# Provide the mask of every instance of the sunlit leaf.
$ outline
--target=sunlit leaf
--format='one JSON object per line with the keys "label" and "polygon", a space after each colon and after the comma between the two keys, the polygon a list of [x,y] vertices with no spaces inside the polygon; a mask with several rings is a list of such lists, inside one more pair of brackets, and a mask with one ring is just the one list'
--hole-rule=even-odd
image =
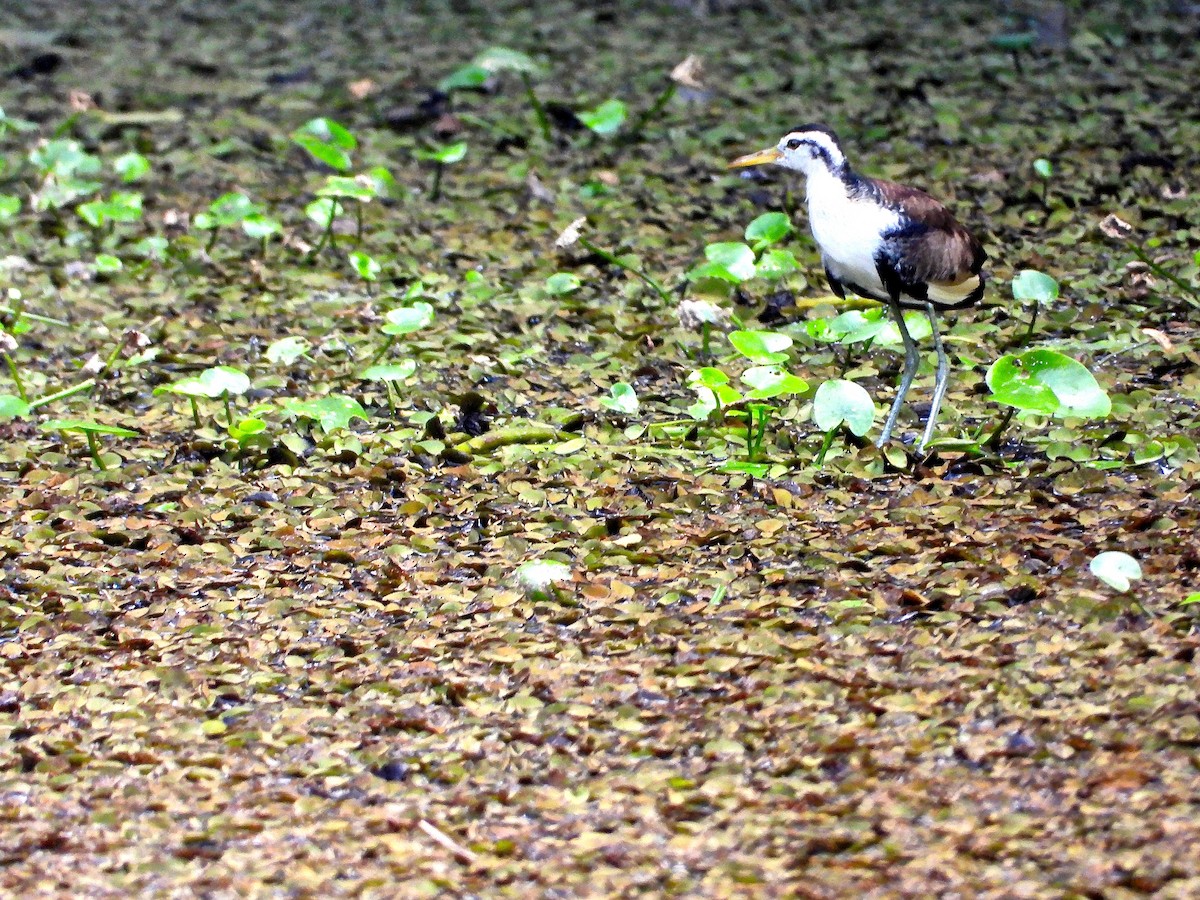
{"label": "sunlit leaf", "polygon": [[792,346],[793,340],[788,335],[771,331],[738,330],[729,334],[729,341],[739,353],[757,363],[769,365],[784,362],[787,358],[787,354],[783,352]]}
{"label": "sunlit leaf", "polygon": [[1108,416],[1112,401],[1083,364],[1060,353],[1045,349],[1028,351],[1020,355],[1006,355],[991,366],[986,374],[986,381],[996,401],[1023,410],[1054,416],[1092,418]]}
{"label": "sunlit leaf", "polygon": [[610,99],[591,110],[580,113],[579,118],[584,125],[597,134],[602,135],[608,135],[617,131],[625,121],[627,116],[627,107],[622,101],[615,99]]}
{"label": "sunlit leaf", "polygon": [[1093,575],[1117,591],[1128,591],[1133,581],[1141,580],[1143,573],[1139,562],[1131,556],[1121,551],[1107,551],[1099,554],[1090,561],[1089,568]]}
{"label": "sunlit leaf", "polygon": [[290,398],[283,402],[283,408],[287,413],[296,417],[309,419],[317,422],[323,432],[328,432],[349,427],[351,420],[355,418],[367,420],[368,416],[365,410],[358,401],[345,395],[335,394],[323,398],[312,400],[301,400]]}
{"label": "sunlit leaf", "polygon": [[856,383],[841,378],[822,383],[817,389],[813,402],[813,420],[820,430],[827,432],[844,424],[857,436],[864,436],[873,425],[876,414],[875,405],[868,392]]}
{"label": "sunlit leaf", "polygon": [[289,365],[304,355],[311,348],[311,344],[306,338],[299,336],[289,336],[274,341],[267,349],[264,354],[265,358],[273,364]]}
{"label": "sunlit leaf", "polygon": [[418,301],[410,306],[391,309],[385,316],[385,324],[380,328],[384,333],[390,335],[404,335],[428,326],[433,321],[434,310],[431,304],[423,301]]}
{"label": "sunlit leaf", "polygon": [[749,243],[767,245],[776,243],[788,236],[795,229],[786,213],[778,212],[769,212],[760,215],[750,222],[745,231],[745,238]]}
{"label": "sunlit leaf", "polygon": [[1047,303],[1059,298],[1059,286],[1056,280],[1050,276],[1034,270],[1021,270],[1014,276],[1011,285],[1012,292],[1014,299],[1022,301],[1034,301],[1038,303]]}
{"label": "sunlit leaf", "polygon": [[632,386],[623,382],[618,382],[610,387],[610,395],[599,399],[600,404],[607,409],[621,414],[630,415],[637,414],[639,407],[639,400]]}

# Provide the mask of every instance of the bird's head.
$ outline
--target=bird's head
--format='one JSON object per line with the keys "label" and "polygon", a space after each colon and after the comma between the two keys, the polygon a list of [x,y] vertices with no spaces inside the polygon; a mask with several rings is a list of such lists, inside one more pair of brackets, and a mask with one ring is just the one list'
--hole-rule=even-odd
{"label": "bird's head", "polygon": [[730,162],[727,168],[738,168],[766,164],[773,164],[801,172],[807,176],[823,170],[835,173],[842,171],[847,163],[836,135],[829,129],[820,125],[809,124],[794,129],[782,137],[776,146],[740,157]]}

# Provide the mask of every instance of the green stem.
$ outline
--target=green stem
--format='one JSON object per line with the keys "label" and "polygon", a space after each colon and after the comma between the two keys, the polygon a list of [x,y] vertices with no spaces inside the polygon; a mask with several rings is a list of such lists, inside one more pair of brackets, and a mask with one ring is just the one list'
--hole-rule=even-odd
{"label": "green stem", "polygon": [[210,237],[205,246],[205,253],[210,255],[218,239],[219,228],[214,227],[211,231]]}
{"label": "green stem", "polygon": [[61,327],[68,327],[70,323],[62,320],[30,313],[22,309],[16,309],[6,306],[0,306],[0,315],[10,315],[14,317],[14,324],[22,318],[37,322],[44,324],[53,325]]}
{"label": "green stem", "polygon": [[545,141],[550,142],[552,138],[551,123],[544,107],[534,89],[532,80],[528,73],[521,73],[527,97],[533,110],[543,137]]}
{"label": "green stem", "polygon": [[361,245],[363,241],[364,233],[364,221],[363,204],[356,201],[355,206],[356,232],[356,244]]}
{"label": "green stem", "polygon": [[2,353],[3,359],[16,386],[20,399],[24,402],[28,403],[28,395],[16,363],[8,353]]}
{"label": "green stem", "polygon": [[198,404],[194,397],[189,397],[188,399],[190,404],[195,426],[200,428],[201,421]]}
{"label": "green stem", "polygon": [[227,426],[232,427],[232,409],[231,398],[228,392],[224,392],[223,398],[227,419]]}
{"label": "green stem", "polygon": [[823,466],[824,461],[834,439],[837,429],[833,428],[826,432],[821,448],[815,461],[818,467]]}
{"label": "green stem", "polygon": [[97,436],[94,432],[88,431],[86,437],[90,454],[98,469],[103,470],[107,470],[100,453],[100,447]]}
{"label": "green stem", "polygon": [[445,167],[442,163],[438,162],[435,166],[433,178],[430,190],[430,201],[437,202],[440,198],[441,185],[443,173]]}
{"label": "green stem", "polygon": [[331,207],[328,220],[326,225],[317,244],[309,253],[307,258],[310,262],[322,251],[327,244],[334,247],[336,246],[333,235],[333,229],[335,218],[336,205]]}
{"label": "green stem", "polygon": [[395,341],[395,336],[390,334],[382,347],[368,362],[368,368],[376,364],[385,356],[392,346]]}
{"label": "green stem", "polygon": [[54,402],[83,392],[90,389],[96,385],[96,378],[89,378],[82,382],[69,388],[41,397],[29,403],[31,410],[47,405]]}
{"label": "green stem", "polygon": [[1035,301],[1032,314],[1028,326],[1024,335],[1020,342],[1020,346],[1027,345],[1033,334],[1034,329],[1039,313],[1041,304]]}
{"label": "green stem", "polygon": [[701,361],[708,361],[711,357],[710,347],[711,327],[711,323],[707,322],[701,322],[701,328],[702,338]]}
{"label": "green stem", "polygon": [[677,86],[675,82],[669,80],[666,86],[657,97],[654,102],[636,121],[631,133],[639,135],[649,122],[660,114],[677,92]]}
{"label": "green stem", "polygon": [[612,253],[597,246],[587,239],[580,236],[579,243],[590,252],[599,256],[611,264],[628,272],[639,278],[653,289],[665,303],[672,304],[672,299],[669,293],[654,279],[641,270],[622,261]]}
{"label": "green stem", "polygon": [[992,433],[982,445],[991,450],[996,450],[1000,445],[1000,439],[1003,433],[1011,421],[1016,411],[1016,407],[1008,407],[1001,419]]}

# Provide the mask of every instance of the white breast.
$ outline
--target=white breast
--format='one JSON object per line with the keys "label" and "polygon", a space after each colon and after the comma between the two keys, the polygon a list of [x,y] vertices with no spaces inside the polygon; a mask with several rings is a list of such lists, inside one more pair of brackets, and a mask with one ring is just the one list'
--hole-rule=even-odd
{"label": "white breast", "polygon": [[897,227],[900,215],[875,203],[850,198],[841,179],[826,171],[811,174],[807,181],[807,200],[811,230],[831,274],[840,281],[852,283],[865,290],[878,293],[880,300],[887,296],[876,269],[875,256],[882,242],[882,235]]}

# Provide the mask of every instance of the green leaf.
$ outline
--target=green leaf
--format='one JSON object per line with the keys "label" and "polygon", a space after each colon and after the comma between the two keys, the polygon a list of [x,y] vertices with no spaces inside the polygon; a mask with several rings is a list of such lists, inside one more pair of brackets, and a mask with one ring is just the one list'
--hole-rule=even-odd
{"label": "green leaf", "polygon": [[1035,270],[1021,270],[1014,277],[1011,284],[1013,298],[1020,301],[1034,301],[1038,303],[1046,303],[1054,301],[1059,295],[1059,286],[1056,280],[1050,276]]}
{"label": "green leaf", "polygon": [[1048,180],[1053,176],[1053,166],[1049,159],[1039,158],[1034,160],[1033,164],[1033,169],[1036,174],[1043,179]]}
{"label": "green leaf", "polygon": [[310,342],[306,338],[299,336],[289,336],[274,341],[267,349],[264,354],[265,358],[273,364],[289,365],[307,353],[311,346]]}
{"label": "green leaf", "polygon": [[581,279],[573,273],[559,272],[553,274],[546,279],[545,286],[546,291],[552,295],[564,295],[578,290],[582,284]]}
{"label": "green leaf", "polygon": [[808,389],[808,384],[803,379],[788,372],[775,365],[749,367],[741,376],[741,380],[753,389],[745,395],[747,399],[765,399],[802,393]]}
{"label": "green leaf", "polygon": [[768,251],[757,261],[755,272],[757,276],[771,280],[780,278],[799,270],[799,265],[791,251],[779,247]]}
{"label": "green leaf", "polygon": [[520,565],[513,574],[516,584],[532,599],[551,600],[556,584],[570,580],[571,570],[569,566],[561,562],[550,560],[533,560]]}
{"label": "green leaf", "polygon": [[331,219],[335,219],[345,211],[342,204],[333,198],[319,198],[306,205],[304,210],[305,214],[310,220],[323,229],[328,227]]}
{"label": "green leaf", "polygon": [[[706,245],[705,256],[711,266],[728,274],[727,280],[739,283],[753,278],[756,273],[756,266],[754,252],[748,245],[738,242],[720,242]],[[722,277],[719,270],[712,273],[705,273],[703,277]],[[689,277],[698,277],[694,273],[689,273]]]}
{"label": "green leaf", "polygon": [[368,254],[358,250],[348,252],[348,259],[351,266],[358,275],[365,281],[371,282],[376,281],[382,270],[381,264]]}
{"label": "green leaf", "polygon": [[1129,591],[1132,582],[1142,578],[1142,570],[1138,561],[1128,554],[1118,551],[1107,551],[1099,554],[1090,561],[1089,568],[1094,575],[1106,584],[1118,591]]}
{"label": "green leaf", "polygon": [[89,420],[67,419],[54,419],[43,423],[38,427],[44,431],[54,431],[104,434],[124,437],[137,437],[139,433],[124,427],[106,425]]}
{"label": "green leaf", "polygon": [[123,264],[119,258],[110,254],[100,254],[95,257],[94,265],[96,273],[101,274],[113,274],[122,270]]}
{"label": "green leaf", "polygon": [[854,434],[860,437],[866,434],[873,425],[876,414],[875,405],[867,391],[857,384],[847,380],[837,379],[824,382],[818,387],[813,403],[813,421],[821,431],[827,432],[845,423]]}
{"label": "green leaf", "polygon": [[623,382],[618,382],[610,387],[610,396],[600,398],[599,402],[605,408],[618,413],[628,415],[637,414],[639,407],[639,400],[632,386]]}
{"label": "green leaf", "polygon": [[429,150],[418,149],[414,151],[414,156],[419,160],[436,162],[443,165],[448,165],[461,161],[466,155],[468,148],[468,143],[460,141],[453,144],[440,147]]}
{"label": "green leaf", "polygon": [[408,359],[392,364],[378,364],[369,367],[359,374],[360,379],[369,381],[392,382],[404,381],[413,375],[417,369],[417,364],[415,360]]}
{"label": "green leaf", "polygon": [[580,113],[579,118],[583,124],[595,133],[601,135],[608,135],[617,131],[625,121],[627,117],[627,107],[622,101],[615,99],[610,99],[591,110]]}
{"label": "green leaf", "polygon": [[787,360],[787,354],[783,352],[792,346],[793,340],[787,335],[770,331],[739,330],[729,334],[729,341],[739,353],[758,364],[773,365]]}
{"label": "green leaf", "polygon": [[368,416],[365,410],[358,401],[345,395],[334,394],[317,400],[303,401],[291,398],[284,401],[283,407],[286,412],[296,417],[316,421],[324,433],[348,427],[352,419],[357,418],[367,420]]}
{"label": "green leaf", "polygon": [[687,379],[688,386],[714,388],[728,384],[731,378],[722,371],[713,367],[704,367],[690,373]]}
{"label": "green leaf", "polygon": [[252,417],[247,417],[239,420],[227,428],[228,433],[234,438],[240,442],[244,441],[248,438],[261,433],[266,430],[267,424],[263,419]]}
{"label": "green leaf", "polygon": [[23,400],[19,396],[6,394],[0,396],[0,421],[28,416],[31,411],[29,403]]}
{"label": "green leaf", "polygon": [[428,302],[418,301],[410,306],[391,309],[385,316],[385,323],[381,328],[382,332],[389,335],[402,335],[414,332],[431,324],[434,316],[434,309]]}
{"label": "green leaf", "polygon": [[1101,418],[1111,413],[1111,402],[1107,394],[1082,364],[1060,353],[1044,349],[1028,351],[1020,355],[1006,355],[993,364],[985,377],[996,401],[1022,410],[1063,417]]}
{"label": "green leaf", "polygon": [[80,205],[77,209],[77,213],[91,227],[99,229],[110,223],[138,221],[143,215],[143,198],[141,194],[130,192],[115,192],[106,200],[94,200]]}
{"label": "green leaf", "polygon": [[146,176],[150,171],[151,167],[147,158],[139,153],[131,152],[116,157],[112,162],[113,169],[124,182],[134,182]]}
{"label": "green leaf", "polygon": [[1180,605],[1188,605],[1200,603],[1200,592],[1195,592],[1190,594],[1180,602]]}
{"label": "green leaf", "polygon": [[248,215],[241,221],[241,228],[248,237],[258,240],[262,240],[282,233],[282,226],[280,222],[256,212]]}
{"label": "green leaf", "polygon": [[13,195],[0,195],[0,224],[6,224],[12,221],[19,213],[21,209],[21,201],[20,197]]}
{"label": "green leaf", "polygon": [[492,75],[488,70],[475,64],[470,64],[461,67],[439,81],[438,86],[439,90],[446,93],[456,90],[477,90],[485,87]]}
{"label": "green leaf", "polygon": [[206,213],[198,214],[193,220],[193,224],[197,229],[205,230],[236,225],[242,222],[246,217],[258,212],[257,207],[249,197],[243,193],[231,192],[220,196],[211,203]]}
{"label": "green leaf", "polygon": [[329,175],[322,186],[316,192],[317,197],[327,197],[347,199],[351,199],[361,202],[369,202],[376,197],[376,192],[373,184],[364,182],[354,177],[335,175]]}
{"label": "green leaf", "polygon": [[[868,316],[872,313],[879,315],[881,325],[875,337],[875,345],[882,347],[900,347],[904,345],[898,327],[886,310],[873,310],[868,312]],[[907,329],[914,341],[920,341],[932,335],[932,326],[924,312],[906,311],[903,314]]]}
{"label": "green leaf", "polygon": [[205,370],[197,376],[181,379],[173,383],[155,389],[156,394],[166,392],[192,397],[219,398],[226,394],[233,396],[244,394],[250,388],[250,381],[247,375],[239,370],[229,366],[217,366]]}
{"label": "green leaf", "polygon": [[1012,52],[1031,48],[1037,42],[1037,32],[1022,32],[1004,33],[992,36],[988,41],[994,46],[999,49]]}
{"label": "green leaf", "polygon": [[338,171],[348,171],[352,164],[351,151],[357,148],[357,141],[345,127],[334,121],[326,118],[316,118],[308,122],[292,133],[292,139],[303,148],[316,160]]}
{"label": "green leaf", "polygon": [[530,75],[540,75],[541,67],[527,54],[501,46],[494,46],[486,49],[477,55],[472,62],[477,67],[487,72],[513,71]]}
{"label": "green leaf", "polygon": [[765,246],[776,243],[788,236],[794,229],[789,217],[785,214],[780,212],[769,212],[756,217],[747,227],[745,231],[745,237],[748,242]]}
{"label": "green leaf", "polygon": [[713,390],[703,386],[696,386],[697,400],[686,408],[687,414],[692,418],[699,421],[706,421],[718,407],[717,401]]}

